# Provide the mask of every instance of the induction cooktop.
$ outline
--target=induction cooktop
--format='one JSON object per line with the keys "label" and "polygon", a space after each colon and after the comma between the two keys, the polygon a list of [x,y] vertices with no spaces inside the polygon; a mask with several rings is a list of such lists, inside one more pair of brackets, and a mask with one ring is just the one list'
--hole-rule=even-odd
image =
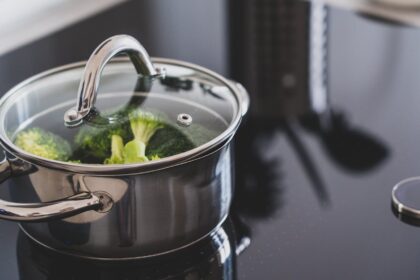
{"label": "induction cooktop", "polygon": [[420,31],[414,28],[368,18],[352,12],[331,8],[329,14],[328,63],[327,63],[329,102],[328,112],[281,118],[253,115],[246,119],[235,140],[235,194],[230,216],[226,222],[214,235],[191,247],[170,255],[141,262],[88,262],[49,252],[26,238],[14,223],[0,221],[0,279],[184,279],[239,279],[244,280],[269,279],[418,279],[420,274],[420,228],[415,222],[401,218],[392,206],[391,193],[393,186],[403,179],[420,175],[420,90],[418,48],[420,44]]}

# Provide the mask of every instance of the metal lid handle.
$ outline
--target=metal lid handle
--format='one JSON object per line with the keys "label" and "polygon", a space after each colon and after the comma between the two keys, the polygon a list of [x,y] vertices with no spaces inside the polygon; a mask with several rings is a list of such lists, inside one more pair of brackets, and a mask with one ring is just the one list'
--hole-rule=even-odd
{"label": "metal lid handle", "polygon": [[83,120],[91,111],[95,103],[101,74],[103,69],[110,59],[111,59],[118,54],[125,53],[128,55],[135,67],[136,71],[140,74],[147,76],[155,76],[161,74],[161,69],[155,69],[146,50],[144,48],[136,39],[128,35],[118,35],[109,38],[100,44],[91,55],[86,65],[83,77],[80,83],[78,91],[77,106],[70,109],[64,114],[64,120],[66,125],[72,127],[81,124]]}

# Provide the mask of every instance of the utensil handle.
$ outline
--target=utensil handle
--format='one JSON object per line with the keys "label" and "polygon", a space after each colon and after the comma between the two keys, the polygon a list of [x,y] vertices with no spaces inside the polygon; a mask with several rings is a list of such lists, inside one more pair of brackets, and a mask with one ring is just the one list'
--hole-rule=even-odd
{"label": "utensil handle", "polygon": [[[48,202],[32,203],[16,203],[3,200],[0,199],[0,219],[23,222],[36,222],[45,221],[69,217],[89,210],[100,210],[109,204],[109,197],[103,193],[94,193],[84,192],[62,199]],[[6,157],[0,162],[0,183],[5,181],[12,176],[12,169],[9,162]]]}
{"label": "utensil handle", "polygon": [[81,124],[83,120],[91,111],[95,103],[101,74],[103,69],[108,62],[115,56],[122,53],[126,53],[129,57],[134,65],[137,72],[140,74],[147,76],[155,76],[161,74],[162,69],[155,69],[147,52],[141,44],[133,37],[126,35],[118,35],[109,38],[100,44],[91,55],[86,65],[83,77],[80,83],[78,92],[77,105],[66,112],[64,116],[65,125],[72,127]]}

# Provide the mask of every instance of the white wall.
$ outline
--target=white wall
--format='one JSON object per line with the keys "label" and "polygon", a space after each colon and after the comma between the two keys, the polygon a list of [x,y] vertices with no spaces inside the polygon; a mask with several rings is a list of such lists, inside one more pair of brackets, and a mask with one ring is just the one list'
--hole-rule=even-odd
{"label": "white wall", "polygon": [[0,57],[0,95],[20,81],[41,71],[63,64],[87,59],[96,46],[103,40],[110,36],[118,34],[129,34],[138,38],[152,56],[159,56],[185,60],[205,66],[223,74],[227,73],[227,63],[226,22],[225,9],[226,1],[222,0],[146,0],[141,1],[130,1],[89,19],[45,37]]}

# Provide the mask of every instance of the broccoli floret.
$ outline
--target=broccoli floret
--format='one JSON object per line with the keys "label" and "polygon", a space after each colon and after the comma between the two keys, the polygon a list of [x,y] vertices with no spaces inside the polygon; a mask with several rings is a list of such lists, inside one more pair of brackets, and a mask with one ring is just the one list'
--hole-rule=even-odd
{"label": "broccoli floret", "polygon": [[[103,163],[107,164],[130,163],[145,162],[151,160],[156,160],[184,152],[190,150],[207,142],[217,136],[217,133],[198,124],[193,124],[187,127],[182,127],[168,121],[168,118],[163,114],[159,112],[153,112],[130,108],[126,110],[117,112],[118,116],[114,118],[119,122],[101,127],[97,127],[89,125],[83,126],[77,134],[75,138],[76,150],[72,157],[73,160],[80,160],[84,163]],[[122,154],[123,161],[121,161],[120,149],[116,158],[113,135],[119,135],[121,140],[118,144],[119,150],[123,145]]]}
{"label": "broccoli floret", "polygon": [[146,157],[157,156],[161,158],[170,156],[184,152],[191,149],[195,147],[194,143],[187,138],[181,131],[172,125],[166,124],[165,126],[157,131],[150,140],[147,146],[146,151]]}
{"label": "broccoli floret", "polygon": [[134,163],[145,162],[149,161],[145,154],[146,147],[144,143],[141,141],[134,139],[126,144],[124,147],[124,163]]}
{"label": "broccoli floret", "polygon": [[187,127],[183,127],[166,124],[162,129],[158,130],[150,140],[146,150],[146,156],[150,158],[153,155],[162,158],[185,152],[201,145],[209,141],[218,135],[217,133],[198,124],[193,124]]}
{"label": "broccoli floret", "polygon": [[152,160],[158,160],[161,158],[157,155],[152,155],[151,157],[150,155],[150,160],[154,161]]}
{"label": "broccoli floret", "polygon": [[155,132],[163,127],[163,125],[159,118],[151,113],[139,110],[134,110],[129,115],[130,125],[132,132],[135,138],[124,145],[124,162],[127,163],[145,162],[149,160],[145,153],[146,152],[146,148],[151,138],[155,133]]}
{"label": "broccoli floret", "polygon": [[[76,135],[74,141],[76,148],[72,159],[78,159],[85,163],[102,163],[111,157],[112,151],[111,143],[113,135],[118,135],[122,138],[123,142],[129,144],[125,150],[127,158],[130,162],[141,162],[146,160],[146,157],[142,151],[142,146],[140,143],[134,144],[128,142],[135,141],[141,141],[145,146],[158,128],[159,129],[162,125],[159,118],[152,113],[136,109],[129,108],[115,113],[109,113],[106,115],[112,115],[116,122],[112,124],[104,125],[103,127],[86,124],[82,127]],[[127,120],[127,114],[129,117]]]}
{"label": "broccoli floret", "polygon": [[[152,136],[160,129],[164,126],[158,117],[149,112],[138,110],[134,110],[129,113],[129,123],[132,135],[134,135],[134,139],[130,139],[124,146],[124,139],[117,135],[112,135],[111,156],[104,161],[105,164],[137,163],[142,162],[148,162],[149,158],[145,154],[146,148]],[[155,160],[159,158],[154,154],[150,159],[151,160]]]}
{"label": "broccoli floret", "polygon": [[130,124],[127,120],[107,125],[103,127],[98,127],[86,124],[87,125],[82,126],[76,135],[74,141],[76,148],[72,159],[78,159],[85,163],[103,163],[105,159],[110,158],[112,149],[111,144],[113,135],[119,135],[122,139],[124,143],[134,138],[130,128]]}
{"label": "broccoli floret", "polygon": [[180,132],[182,133],[193,143],[194,147],[197,147],[205,143],[206,143],[214,138],[219,134],[212,130],[210,130],[199,124],[193,124],[187,127],[179,127]]}
{"label": "broccoli floret", "polygon": [[140,141],[147,145],[150,139],[155,133],[159,129],[163,127],[163,125],[159,118],[152,113],[139,110],[135,110],[130,113],[129,117],[131,129],[135,140]]}
{"label": "broccoli floret", "polygon": [[112,135],[111,152],[111,157],[105,159],[104,164],[120,164],[124,163],[123,151],[124,149],[123,139],[118,135]]}
{"label": "broccoli floret", "polygon": [[19,132],[16,137],[14,142],[16,146],[28,152],[41,157],[54,160],[64,161],[68,160],[72,152],[70,144],[66,140],[61,137],[57,135],[37,127],[35,127]]}

